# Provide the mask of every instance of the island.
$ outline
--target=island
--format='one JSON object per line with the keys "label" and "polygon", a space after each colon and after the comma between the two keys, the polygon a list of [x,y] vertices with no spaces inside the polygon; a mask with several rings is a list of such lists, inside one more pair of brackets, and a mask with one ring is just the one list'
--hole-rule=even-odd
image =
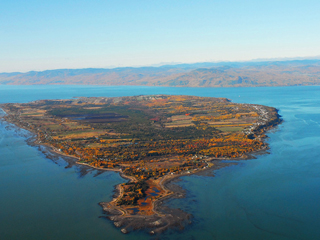
{"label": "island", "polygon": [[99,169],[117,171],[128,181],[117,186],[112,201],[100,203],[107,217],[124,233],[137,229],[146,229],[152,234],[159,233],[171,227],[182,227],[190,221],[191,215],[179,209],[171,209],[161,204],[168,198],[183,196],[183,191],[170,181],[184,175],[199,173],[221,167],[226,165],[225,160],[235,160],[252,158],[250,154],[269,148],[264,140],[266,131],[282,122],[277,109],[261,105],[232,103],[229,99],[206,97],[174,95],[141,95],[125,97],[80,97],[64,100],[41,100],[28,103],[7,103],[0,106],[7,114],[3,117],[6,121],[33,132],[36,136],[34,143],[47,146],[55,153],[75,158],[76,163]]}

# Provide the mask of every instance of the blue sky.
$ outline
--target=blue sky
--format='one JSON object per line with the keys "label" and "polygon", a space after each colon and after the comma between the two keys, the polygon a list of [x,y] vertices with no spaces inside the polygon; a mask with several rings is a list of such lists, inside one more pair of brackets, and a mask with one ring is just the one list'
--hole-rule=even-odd
{"label": "blue sky", "polygon": [[87,1],[79,0],[75,1],[67,0],[44,1],[32,0],[0,0],[0,72],[22,71],[67,68],[134,66],[173,62],[189,62],[251,60],[249,59],[320,56],[320,1],[306,0],[302,1],[288,0],[267,1],[255,0],[236,1],[232,0],[205,0],[191,1],[169,0],[153,1],[131,0],[103,1],[95,0]]}

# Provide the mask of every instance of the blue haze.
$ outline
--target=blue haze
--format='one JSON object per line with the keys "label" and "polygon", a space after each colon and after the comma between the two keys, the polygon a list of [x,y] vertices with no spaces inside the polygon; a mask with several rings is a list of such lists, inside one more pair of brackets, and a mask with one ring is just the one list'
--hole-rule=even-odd
{"label": "blue haze", "polygon": [[[241,162],[237,165],[218,170],[215,177],[193,175],[181,179],[180,185],[187,190],[187,198],[170,200],[167,204],[173,207],[178,207],[193,214],[193,223],[183,231],[168,231],[162,235],[162,239],[192,239],[241,240],[260,239],[265,240],[320,239],[320,190],[320,107],[320,87],[226,88],[177,88],[141,87],[70,86],[0,86],[0,103],[11,102],[26,102],[41,99],[58,99],[79,96],[126,96],[144,94],[183,94],[229,98],[236,102],[262,104],[279,108],[284,121],[280,126],[269,132],[270,154],[260,155],[255,159]],[[134,232],[124,236],[110,221],[98,217],[103,214],[97,202],[111,200],[114,185],[124,181],[117,173],[107,172],[95,177],[95,170],[82,177],[79,167],[64,168],[68,165],[62,160],[51,161],[38,148],[27,145],[24,135],[26,131],[22,130],[18,131],[3,122],[0,125],[0,227],[1,239],[148,239],[153,238],[142,232]]]}

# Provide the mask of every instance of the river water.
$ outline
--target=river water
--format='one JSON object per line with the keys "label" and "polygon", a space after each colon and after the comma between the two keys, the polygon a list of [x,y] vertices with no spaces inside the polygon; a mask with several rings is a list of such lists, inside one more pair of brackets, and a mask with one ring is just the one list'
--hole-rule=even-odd
{"label": "river water", "polygon": [[[181,178],[179,183],[187,192],[186,198],[170,200],[167,204],[172,207],[178,207],[193,214],[193,223],[183,231],[171,230],[161,235],[160,239],[196,239],[239,240],[264,239],[269,240],[320,239],[320,86],[304,87],[242,88],[169,88],[163,87],[109,86],[0,86],[0,103],[11,102],[27,102],[42,99],[63,99],[81,96],[127,96],[145,94],[180,94],[231,98],[233,102],[262,104],[278,108],[284,120],[282,124],[268,133],[270,147],[269,154],[259,155],[256,159],[243,161],[236,165],[214,171],[215,177],[194,175]],[[111,200],[114,185],[125,181],[116,173],[108,172],[97,175],[97,171],[90,171],[84,175],[78,166],[69,167],[63,159],[50,160],[37,147],[29,146],[26,141],[27,131],[16,129],[4,122],[0,122],[0,239],[7,239],[126,239],[154,239],[144,232],[133,232],[127,235],[122,234],[110,221],[100,217],[103,213],[98,203]]]}

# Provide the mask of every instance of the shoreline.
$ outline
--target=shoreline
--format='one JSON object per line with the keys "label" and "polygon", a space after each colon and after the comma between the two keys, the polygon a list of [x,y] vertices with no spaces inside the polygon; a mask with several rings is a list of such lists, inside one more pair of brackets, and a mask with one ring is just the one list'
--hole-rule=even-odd
{"label": "shoreline", "polygon": [[[246,154],[239,158],[208,158],[207,162],[213,163],[212,167],[208,165],[203,169],[199,169],[184,173],[171,175],[167,174],[160,180],[159,185],[165,192],[165,194],[152,202],[152,210],[154,214],[150,215],[139,215],[129,214],[126,209],[114,205],[113,203],[118,199],[121,194],[121,184],[115,185],[113,199],[109,202],[103,202],[97,203],[102,207],[103,211],[107,216],[102,216],[112,221],[116,227],[121,228],[121,232],[125,234],[133,230],[144,229],[150,229],[149,234],[155,234],[163,232],[169,228],[175,227],[182,229],[191,222],[192,215],[183,211],[180,209],[172,209],[164,205],[164,202],[173,198],[181,198],[185,197],[185,190],[175,183],[181,177],[197,174],[201,175],[210,172],[212,175],[212,172],[225,167],[238,164],[236,161],[254,159],[256,154],[265,154],[269,147],[265,142],[266,136],[260,137],[269,130],[280,124],[282,121],[279,115],[278,121],[274,123],[269,121],[265,126],[261,126],[257,129],[258,135],[265,144],[263,148]],[[114,169],[96,167],[85,163],[81,163],[77,157],[65,154],[59,151],[51,145],[41,142],[39,139],[38,133],[33,130],[23,127],[18,124],[9,121],[4,117],[8,114],[1,108],[0,108],[5,115],[0,115],[0,120],[13,125],[15,128],[27,130],[30,134],[31,133],[29,137],[25,136],[27,144],[34,146],[38,146],[40,151],[42,146],[46,149],[42,151],[48,158],[52,159],[57,156],[70,164],[83,166],[90,169],[95,169],[101,171],[109,171],[118,172],[121,177],[132,182],[136,180],[135,178],[124,174],[121,169],[113,168]]]}

